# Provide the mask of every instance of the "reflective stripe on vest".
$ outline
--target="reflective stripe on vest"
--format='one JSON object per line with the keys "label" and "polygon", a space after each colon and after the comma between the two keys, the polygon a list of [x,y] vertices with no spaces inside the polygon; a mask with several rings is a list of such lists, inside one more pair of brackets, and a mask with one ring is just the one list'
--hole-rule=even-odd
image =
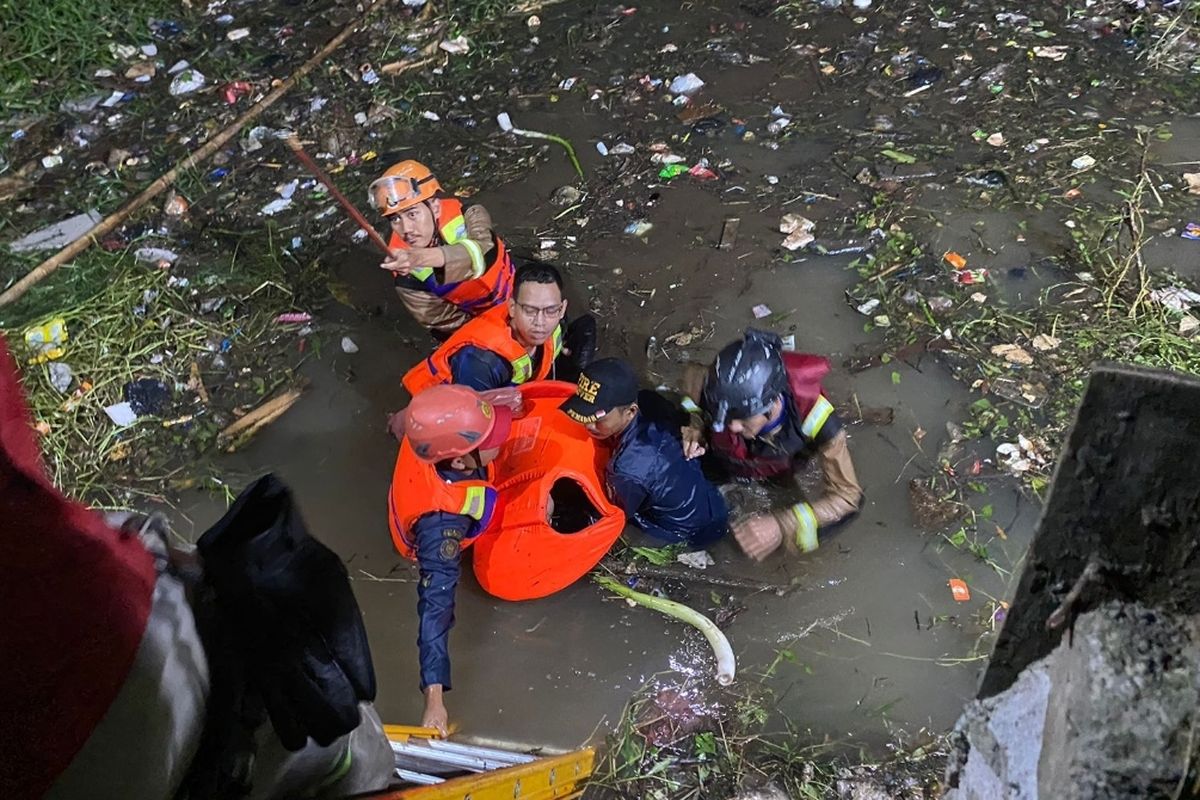
{"label": "reflective stripe on vest", "polygon": [[[563,340],[562,333],[562,324],[556,326],[549,341],[550,351],[548,355],[543,344],[543,356],[537,379],[540,380],[546,378],[549,374],[554,362],[561,353]],[[513,372],[512,385],[519,385],[534,379],[532,358],[527,352],[509,363]]]}
{"label": "reflective stripe on vest", "polygon": [[815,438],[835,409],[824,395],[819,395],[812,408],[806,416],[801,427],[801,431],[804,436],[811,440]]}
{"label": "reflective stripe on vest", "polygon": [[[443,240],[448,244],[455,244],[460,243],[460,240],[466,239],[467,229],[465,217],[462,213],[458,213],[457,215],[440,225],[439,232]],[[450,207],[454,210],[461,210],[461,204],[457,201],[453,201],[456,208]],[[450,202],[444,199],[442,202],[443,206],[447,206]]]}
{"label": "reflective stripe on vest", "polygon": [[485,487],[479,486],[472,486],[467,489],[465,498],[459,513],[469,516],[477,520],[482,519],[486,506],[487,500]]}
{"label": "reflective stripe on vest", "polygon": [[517,342],[512,333],[508,311],[505,306],[498,306],[483,313],[466,323],[432,354],[416,364],[404,375],[403,384],[413,396],[433,385],[453,382],[454,378],[450,364],[451,358],[466,346],[472,346],[492,353],[506,361],[513,373],[508,385],[519,385],[532,380],[541,380],[550,375],[556,358],[561,354],[563,343],[562,325],[557,326],[549,339],[541,346],[542,352],[540,368],[535,372],[532,358],[524,347]]}

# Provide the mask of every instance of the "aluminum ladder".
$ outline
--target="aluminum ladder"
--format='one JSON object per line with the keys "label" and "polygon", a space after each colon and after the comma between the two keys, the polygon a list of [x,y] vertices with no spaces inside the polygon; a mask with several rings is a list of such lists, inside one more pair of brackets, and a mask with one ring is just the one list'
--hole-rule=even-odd
{"label": "aluminum ladder", "polygon": [[594,769],[595,753],[593,747],[551,756],[537,756],[491,746],[440,738],[435,730],[408,726],[386,725],[385,730],[396,759],[395,779],[402,786],[373,796],[377,800],[565,800],[581,796],[583,785]]}

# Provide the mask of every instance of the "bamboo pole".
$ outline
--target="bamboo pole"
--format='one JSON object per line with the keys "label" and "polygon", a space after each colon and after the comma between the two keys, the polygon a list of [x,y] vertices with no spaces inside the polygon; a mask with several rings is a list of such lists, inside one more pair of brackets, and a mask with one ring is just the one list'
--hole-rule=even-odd
{"label": "bamboo pole", "polygon": [[303,381],[297,386],[276,397],[261,404],[219,432],[217,439],[218,447],[227,447],[227,451],[231,452],[244,440],[251,436],[259,430],[277,419],[299,400],[308,381]]}
{"label": "bamboo pole", "polygon": [[36,267],[0,295],[0,307],[11,304],[23,296],[28,290],[88,248],[92,243],[113,230],[133,213],[173,184],[181,172],[202,162],[235,137],[244,126],[258,117],[294,87],[298,81],[306,75],[345,42],[374,11],[385,4],[385,0],[374,0],[357,19],[349,23],[320,50],[275,88],[204,145],[184,158],[121,208],[94,226],[82,236]]}

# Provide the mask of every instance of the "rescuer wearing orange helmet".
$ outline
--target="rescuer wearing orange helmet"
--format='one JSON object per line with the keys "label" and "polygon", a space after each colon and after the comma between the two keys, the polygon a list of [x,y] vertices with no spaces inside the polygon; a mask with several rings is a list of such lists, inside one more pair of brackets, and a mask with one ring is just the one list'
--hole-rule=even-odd
{"label": "rescuer wearing orange helmet", "polygon": [[454,596],[460,573],[460,554],[497,522],[493,461],[509,433],[514,409],[490,402],[470,387],[446,384],[432,387],[418,394],[403,413],[403,433],[389,496],[389,523],[394,544],[403,556],[418,561],[420,576],[418,591],[420,687],[426,701],[421,725],[447,731],[448,717],[442,694],[451,688],[448,636],[454,620]]}
{"label": "rescuer wearing orange helmet", "polygon": [[389,221],[392,233],[389,245],[394,254],[380,265],[393,273],[399,298],[417,321],[442,340],[472,317],[504,304],[512,294],[513,262],[502,240],[493,232],[490,214],[481,204],[467,206],[445,192],[427,166],[408,159],[389,167],[368,189],[368,202]]}

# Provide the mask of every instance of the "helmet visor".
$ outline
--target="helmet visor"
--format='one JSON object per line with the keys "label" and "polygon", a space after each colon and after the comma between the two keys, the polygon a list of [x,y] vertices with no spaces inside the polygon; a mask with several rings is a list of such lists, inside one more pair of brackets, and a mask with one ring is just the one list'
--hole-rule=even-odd
{"label": "helmet visor", "polygon": [[419,181],[408,177],[384,176],[371,183],[368,188],[368,201],[371,207],[385,215],[397,213],[417,204],[422,198]]}

